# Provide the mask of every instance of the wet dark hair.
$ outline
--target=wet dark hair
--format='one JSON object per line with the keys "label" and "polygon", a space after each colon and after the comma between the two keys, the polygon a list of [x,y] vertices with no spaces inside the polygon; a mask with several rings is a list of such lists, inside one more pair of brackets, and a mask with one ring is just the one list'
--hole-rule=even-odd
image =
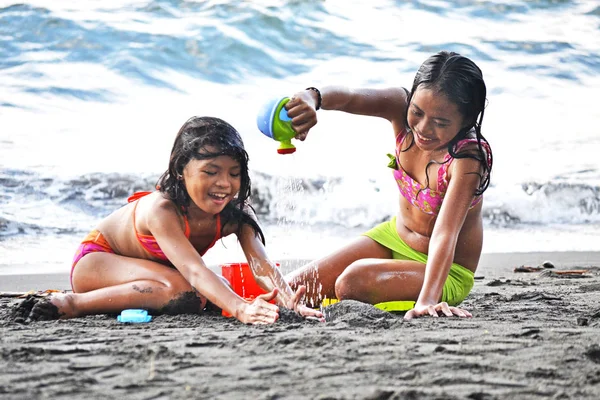
{"label": "wet dark hair", "polygon": [[241,185],[237,196],[227,204],[221,213],[223,224],[232,223],[237,223],[238,227],[237,233],[240,234],[243,224],[247,224],[251,226],[259,237],[265,243],[263,232],[257,223],[244,208],[248,207],[252,208],[248,201],[251,191],[251,184],[248,167],[249,156],[245,150],[241,137],[237,130],[227,122],[215,117],[192,117],[183,124],[176,136],[171,152],[168,170],[164,172],[157,182],[157,187],[164,197],[172,201],[186,213],[191,200],[184,183],[181,178],[185,167],[192,159],[201,160],[211,159],[223,155],[230,156],[240,164]]}
{"label": "wet dark hair", "polygon": [[[483,174],[478,174],[481,178],[480,184],[474,195],[481,195],[489,185],[493,159],[492,154],[486,139],[482,135],[481,128],[486,102],[486,87],[481,70],[472,60],[453,52],[441,51],[428,58],[420,67],[416,74],[411,91],[408,95],[407,106],[410,106],[413,95],[419,87],[432,90],[445,96],[458,106],[460,112],[467,123],[448,144],[448,152],[454,158],[470,158],[478,160],[481,164],[483,169]],[[473,131],[477,141],[477,149],[458,150],[457,145],[461,140],[466,138]],[[426,166],[427,186],[429,181],[427,170],[430,164],[436,161],[432,161]],[[409,145],[409,149],[414,142],[414,137],[413,142]],[[406,126],[410,129],[406,120]]]}

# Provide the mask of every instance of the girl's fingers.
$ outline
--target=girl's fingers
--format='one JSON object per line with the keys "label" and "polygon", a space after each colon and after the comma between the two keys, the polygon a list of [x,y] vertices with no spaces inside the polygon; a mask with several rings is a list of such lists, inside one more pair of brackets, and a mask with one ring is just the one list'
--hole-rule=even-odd
{"label": "girl's fingers", "polygon": [[260,295],[255,299],[260,299],[266,301],[264,302],[268,302],[274,299],[278,294],[278,290],[279,289],[275,288],[270,292],[265,294]]}
{"label": "girl's fingers", "polygon": [[412,320],[415,316],[416,312],[412,309],[407,312],[404,317],[404,320]]}
{"label": "girl's fingers", "polygon": [[299,113],[294,113],[294,115],[290,115],[290,113],[288,113],[288,117],[292,118],[292,124],[295,126],[308,125],[313,124],[313,126],[317,119],[316,117],[316,113],[307,110],[303,112]]}
{"label": "girl's fingers", "polygon": [[262,323],[271,324],[275,322],[279,317],[278,308],[275,310],[263,307],[259,307],[254,315],[254,323]]}
{"label": "girl's fingers", "polygon": [[256,320],[251,324],[258,325],[263,325],[272,324],[276,322],[277,318],[263,317],[265,316],[258,318],[254,319]]}
{"label": "girl's fingers", "polygon": [[458,308],[452,307],[451,312],[452,310],[452,314],[457,316],[460,317],[466,317],[466,315],[462,310]]}
{"label": "girl's fingers", "polygon": [[297,99],[296,95],[293,95],[284,107],[285,107],[285,109],[289,111],[291,109],[296,106],[299,102],[298,97]]}
{"label": "girl's fingers", "polygon": [[305,116],[301,117],[295,118],[292,121],[292,126],[296,132],[306,132],[314,126],[316,125],[316,119],[315,117],[311,118],[307,118]]}
{"label": "girl's fingers", "polygon": [[306,288],[304,285],[300,285],[297,290],[293,295],[291,299],[291,303],[292,303],[290,308],[295,309],[296,309],[302,298],[306,292]]}
{"label": "girl's fingers", "polygon": [[262,301],[255,302],[259,310],[264,310],[264,312],[271,312],[278,313],[280,308],[276,305],[265,301],[261,299]]}
{"label": "girl's fingers", "polygon": [[252,303],[251,310],[250,314],[252,315],[251,324],[261,323],[274,323],[279,317],[279,308],[276,304],[272,304],[265,300],[270,298],[272,294],[277,292],[277,289],[275,289],[270,293],[264,294],[257,297]]}
{"label": "girl's fingers", "polygon": [[292,126],[293,130],[295,131],[297,135],[302,134],[305,136],[307,135],[309,131],[315,124],[310,122],[306,122],[308,123],[298,123],[300,124],[293,123]]}
{"label": "girl's fingers", "polygon": [[307,135],[307,133],[305,132],[301,133],[296,134],[294,138],[298,140],[303,141],[306,139]]}
{"label": "girl's fingers", "polygon": [[404,320],[410,320],[414,318],[428,315],[435,318],[439,316],[440,311],[444,316],[451,317],[455,315],[462,318],[468,318],[473,317],[471,313],[465,310],[455,307],[450,307],[446,302],[442,302],[435,305],[430,305],[425,307],[421,306],[420,308],[414,308],[408,311],[404,316]]}
{"label": "girl's fingers", "polygon": [[435,318],[439,317],[438,316],[437,310],[436,310],[435,306],[429,306],[428,305],[427,310],[429,314],[429,315]]}
{"label": "girl's fingers", "polygon": [[298,307],[298,309],[299,314],[306,317],[308,316],[312,316],[320,318],[324,316],[323,315],[321,311],[317,310],[304,306],[302,306]]}
{"label": "girl's fingers", "polygon": [[453,316],[453,310],[452,312],[449,306],[446,302],[443,302],[438,305],[439,306],[439,310],[446,316],[449,317]]}
{"label": "girl's fingers", "polygon": [[453,314],[459,317],[463,318],[467,318],[472,317],[471,313],[468,312],[468,311],[460,309],[461,308],[452,307],[451,310]]}

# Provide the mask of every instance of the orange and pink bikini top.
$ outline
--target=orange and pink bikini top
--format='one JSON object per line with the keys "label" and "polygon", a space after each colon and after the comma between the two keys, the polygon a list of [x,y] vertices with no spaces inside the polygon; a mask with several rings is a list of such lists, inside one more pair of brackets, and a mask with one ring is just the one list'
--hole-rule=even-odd
{"label": "orange and pink bikini top", "polygon": [[[390,158],[390,162],[388,166],[393,169],[394,177],[398,185],[400,192],[407,201],[425,213],[432,215],[438,215],[449,184],[448,177],[448,169],[454,158],[449,154],[446,155],[438,171],[437,184],[437,191],[428,187],[424,187],[403,170],[399,161],[403,140],[407,135],[407,131],[402,131],[396,137],[396,155],[387,154]],[[457,152],[468,144],[477,143],[477,139],[463,139],[457,143]],[[491,151],[488,144],[482,140],[482,146],[486,154],[488,165],[491,163]],[[483,199],[481,195],[475,197],[471,204],[470,209],[477,205]]]}
{"label": "orange and pink bikini top", "polygon": [[[154,236],[141,234],[137,231],[136,224],[136,218],[137,200],[153,192],[136,192],[127,199],[129,203],[136,201],[133,212],[133,221],[134,229],[137,239],[144,249],[154,256],[164,261],[169,261],[164,253],[159,246]],[[221,236],[221,223],[220,214],[217,214],[216,221],[217,227],[215,236],[212,241],[200,254],[202,256],[214,245]],[[189,240],[190,234],[190,229],[187,217],[184,215],[185,230],[184,234]]]}

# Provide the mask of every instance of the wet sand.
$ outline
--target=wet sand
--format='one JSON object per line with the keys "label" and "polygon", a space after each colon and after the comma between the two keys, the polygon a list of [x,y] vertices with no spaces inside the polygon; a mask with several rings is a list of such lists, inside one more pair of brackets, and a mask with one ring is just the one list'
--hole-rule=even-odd
{"label": "wet sand", "polygon": [[[577,253],[520,253],[483,255],[474,289],[463,305],[474,314],[472,319],[444,318],[425,318],[404,322],[401,314],[386,313],[363,303],[344,301],[326,308],[328,323],[305,321],[284,311],[279,322],[270,326],[248,326],[216,314],[206,315],[158,316],[147,324],[125,324],[117,322],[115,316],[104,315],[48,322],[31,322],[18,316],[18,307],[24,300],[5,296],[0,298],[0,399],[53,398],[63,395],[68,398],[187,399],[211,398],[236,399],[600,399],[600,252]],[[0,276],[0,291],[68,289],[68,275],[10,275]],[[514,268],[524,265],[534,267],[550,260],[556,268],[532,272],[514,272]],[[284,270],[293,268],[302,262],[282,262]],[[560,274],[566,270],[579,270],[578,274]]]}

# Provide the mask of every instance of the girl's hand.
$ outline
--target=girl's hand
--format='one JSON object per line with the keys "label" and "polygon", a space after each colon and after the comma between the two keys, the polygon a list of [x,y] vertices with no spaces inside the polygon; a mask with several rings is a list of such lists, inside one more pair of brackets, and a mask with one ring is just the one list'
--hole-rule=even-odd
{"label": "girl's hand", "polygon": [[279,310],[278,306],[268,302],[275,298],[278,293],[278,289],[275,289],[269,293],[260,295],[251,302],[246,304],[243,310],[239,313],[238,318],[240,321],[246,324],[274,324],[279,317]]}
{"label": "girl's hand", "polygon": [[316,104],[313,91],[306,90],[301,92],[296,93],[285,106],[289,117],[292,118],[292,127],[296,133],[295,139],[304,141],[309,131],[317,122]]}
{"label": "girl's hand", "polygon": [[429,315],[435,318],[441,315],[439,314],[449,317],[455,315],[462,318],[468,318],[472,317],[472,314],[465,310],[455,307],[449,306],[446,302],[442,302],[434,305],[423,305],[415,304],[415,307],[407,312],[404,317],[404,320],[411,320],[411,319]]}
{"label": "girl's hand", "polygon": [[325,319],[320,311],[308,307],[301,303],[301,298],[305,295],[306,291],[306,286],[301,285],[291,298],[288,307],[293,310],[298,314],[306,318],[317,319],[321,322],[325,322]]}

